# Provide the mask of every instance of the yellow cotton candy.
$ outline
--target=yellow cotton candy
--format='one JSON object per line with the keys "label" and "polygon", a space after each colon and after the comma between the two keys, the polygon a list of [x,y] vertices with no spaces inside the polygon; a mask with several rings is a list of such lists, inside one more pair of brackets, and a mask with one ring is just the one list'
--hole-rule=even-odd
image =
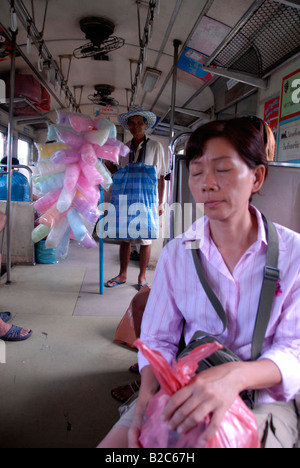
{"label": "yellow cotton candy", "polygon": [[50,159],[53,154],[59,150],[70,149],[70,147],[65,144],[61,142],[54,142],[56,143],[43,144],[39,144],[37,145],[37,149],[39,153],[39,159]]}

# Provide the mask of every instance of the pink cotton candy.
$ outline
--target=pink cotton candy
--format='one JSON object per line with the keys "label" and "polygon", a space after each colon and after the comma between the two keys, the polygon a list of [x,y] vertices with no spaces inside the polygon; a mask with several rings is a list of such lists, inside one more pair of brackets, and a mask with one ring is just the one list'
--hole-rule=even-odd
{"label": "pink cotton candy", "polygon": [[56,203],[60,195],[62,189],[59,189],[52,192],[47,193],[46,195],[35,202],[34,205],[35,210],[39,213],[44,213],[53,206],[54,203]]}
{"label": "pink cotton candy", "polygon": [[85,163],[86,162],[82,161],[80,163],[80,167],[85,177],[91,186],[100,185],[104,180],[100,173],[97,171],[96,167]]}
{"label": "pink cotton candy", "polygon": [[100,146],[94,145],[94,149],[96,154],[98,158],[109,160],[118,164],[119,160],[119,156],[120,148],[116,146],[112,146],[106,145]]}
{"label": "pink cotton candy", "polygon": [[68,165],[65,172],[64,187],[65,189],[69,191],[73,191],[75,188],[77,184],[80,173],[80,166],[77,164],[72,164]]}
{"label": "pink cotton candy", "polygon": [[71,114],[69,117],[70,124],[75,131],[79,133],[93,130],[93,129],[95,125],[93,120],[88,116],[80,114]]}
{"label": "pink cotton candy", "polygon": [[87,180],[84,175],[80,175],[77,184],[77,188],[81,195],[94,206],[99,202],[100,196],[100,192],[95,187],[91,186]]}
{"label": "pink cotton candy", "polygon": [[81,155],[79,152],[73,149],[66,149],[64,150],[59,150],[54,153],[51,158],[51,162],[55,164],[72,164],[80,161]]}
{"label": "pink cotton candy", "polygon": [[120,141],[114,138],[109,137],[106,143],[106,145],[111,146],[117,146],[119,149],[119,156],[124,157],[130,152],[130,148],[126,145]]}
{"label": "pink cotton candy", "polygon": [[96,153],[95,153],[93,145],[88,143],[86,143],[82,146],[81,151],[81,157],[84,162],[89,165],[95,166],[97,164],[98,160]]}
{"label": "pink cotton candy", "polygon": [[84,139],[83,135],[79,135],[67,130],[65,130],[59,129],[61,130],[57,130],[57,133],[58,137],[62,142],[71,147],[78,150],[82,145],[84,143]]}

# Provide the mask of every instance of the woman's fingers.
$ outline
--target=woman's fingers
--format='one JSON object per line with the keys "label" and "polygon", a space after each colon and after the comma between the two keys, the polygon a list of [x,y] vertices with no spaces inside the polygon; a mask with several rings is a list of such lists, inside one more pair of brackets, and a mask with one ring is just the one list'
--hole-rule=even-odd
{"label": "woman's fingers", "polygon": [[221,397],[220,399],[213,390],[213,386],[202,383],[198,379],[191,383],[174,394],[170,399],[164,411],[163,418],[169,421],[170,429],[177,430],[178,433],[186,433],[200,423],[204,421],[208,426],[205,432],[209,438],[216,432],[221,422],[225,412],[224,403]]}

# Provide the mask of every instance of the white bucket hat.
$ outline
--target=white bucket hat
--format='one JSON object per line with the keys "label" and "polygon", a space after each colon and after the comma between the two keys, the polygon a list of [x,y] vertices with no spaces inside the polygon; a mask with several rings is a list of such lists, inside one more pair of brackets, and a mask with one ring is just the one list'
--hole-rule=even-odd
{"label": "white bucket hat", "polygon": [[156,115],[152,112],[143,110],[142,106],[137,105],[133,105],[129,107],[129,112],[121,114],[118,116],[118,120],[120,124],[124,129],[129,130],[128,123],[127,123],[129,118],[135,116],[141,116],[145,118],[147,120],[148,124],[146,128],[146,130],[150,129],[151,128],[155,125],[157,119]]}

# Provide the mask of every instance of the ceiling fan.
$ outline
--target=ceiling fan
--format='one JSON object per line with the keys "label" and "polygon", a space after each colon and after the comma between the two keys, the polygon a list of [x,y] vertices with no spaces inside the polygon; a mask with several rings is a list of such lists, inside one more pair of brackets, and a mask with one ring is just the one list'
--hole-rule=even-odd
{"label": "ceiling fan", "polygon": [[78,59],[93,57],[96,59],[105,59],[108,53],[120,48],[125,44],[125,40],[116,36],[112,36],[115,26],[112,22],[106,19],[97,17],[89,17],[80,20],[80,28],[85,34],[86,39],[90,40],[90,42],[77,48],[73,52],[73,56]]}
{"label": "ceiling fan", "polygon": [[110,106],[115,107],[119,105],[119,102],[114,99],[111,95],[115,89],[113,86],[105,84],[98,84],[100,85],[95,85],[95,89],[96,93],[93,95],[89,95],[88,98],[91,101],[96,105],[106,106]]}

